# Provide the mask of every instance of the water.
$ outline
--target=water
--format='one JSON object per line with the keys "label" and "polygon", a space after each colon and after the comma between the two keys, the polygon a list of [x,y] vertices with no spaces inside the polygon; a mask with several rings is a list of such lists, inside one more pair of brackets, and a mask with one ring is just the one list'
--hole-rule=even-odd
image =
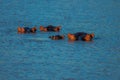
{"label": "water", "polygon": [[[120,41],[120,0],[50,0],[21,0],[23,1],[17,0],[0,0],[0,80],[120,80]],[[57,34],[62,34],[67,35],[67,33],[71,33],[80,32],[80,31],[89,32],[87,33],[95,32],[95,39],[91,42],[85,42],[79,41],[73,42],[69,42],[66,36],[65,40],[61,40],[55,41],[48,39],[48,35],[49,36]],[[17,34],[17,26],[26,26],[30,27],[37,26],[37,30],[40,25],[46,26],[51,24],[54,25],[62,25],[62,31],[57,33],[53,32],[44,33],[38,30],[35,34]]]}

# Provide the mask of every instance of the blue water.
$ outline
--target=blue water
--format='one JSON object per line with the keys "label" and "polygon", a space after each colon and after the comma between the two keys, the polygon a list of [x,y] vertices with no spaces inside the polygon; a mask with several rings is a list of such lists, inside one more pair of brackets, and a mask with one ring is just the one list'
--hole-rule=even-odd
{"label": "blue water", "polygon": [[[120,0],[0,0],[0,80],[120,80]],[[59,34],[67,35],[67,33],[71,33],[80,32],[80,31],[85,32],[91,33],[91,32],[95,33],[95,39],[91,42],[85,42],[79,41],[73,42],[69,42],[66,35],[65,40],[61,40],[55,41],[48,39],[48,36]],[[38,30],[40,25],[46,26],[51,24],[52,25],[62,25],[62,29],[59,33],[51,32],[46,32],[48,33],[38,31],[34,34],[17,34],[17,26],[23,26],[30,27],[37,26]]]}

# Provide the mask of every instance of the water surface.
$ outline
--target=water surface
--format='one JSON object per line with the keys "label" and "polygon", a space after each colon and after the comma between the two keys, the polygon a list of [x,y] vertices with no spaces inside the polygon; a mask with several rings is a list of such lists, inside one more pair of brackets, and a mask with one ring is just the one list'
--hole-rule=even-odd
{"label": "water surface", "polygon": [[[0,80],[120,80],[120,41],[120,0],[50,0],[24,0],[20,1],[16,0],[0,0]],[[67,35],[67,33],[73,33],[82,31],[91,33],[91,32],[95,33],[95,39],[91,42],[85,42],[79,41],[73,42],[69,42],[66,36],[65,40],[52,41],[47,37],[51,35],[62,34]],[[34,34],[17,34],[17,26],[23,26],[30,27],[37,26],[38,30],[40,25],[46,26],[51,24],[54,25],[62,25],[62,29],[59,33],[50,32],[46,33],[38,31]]]}

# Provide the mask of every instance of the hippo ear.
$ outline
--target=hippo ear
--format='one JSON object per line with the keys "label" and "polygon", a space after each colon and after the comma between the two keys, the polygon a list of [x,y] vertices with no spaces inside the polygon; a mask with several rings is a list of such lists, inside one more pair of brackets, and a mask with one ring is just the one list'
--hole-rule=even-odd
{"label": "hippo ear", "polygon": [[72,34],[70,33],[66,34],[69,36]]}
{"label": "hippo ear", "polygon": [[61,28],[61,26],[56,26],[59,28]]}
{"label": "hippo ear", "polygon": [[89,35],[93,38],[94,37],[94,33],[92,33]]}
{"label": "hippo ear", "polygon": [[55,33],[56,32],[59,32],[60,28],[58,27],[54,28]]}
{"label": "hippo ear", "polygon": [[61,29],[61,26],[58,26],[56,27],[58,31]]}

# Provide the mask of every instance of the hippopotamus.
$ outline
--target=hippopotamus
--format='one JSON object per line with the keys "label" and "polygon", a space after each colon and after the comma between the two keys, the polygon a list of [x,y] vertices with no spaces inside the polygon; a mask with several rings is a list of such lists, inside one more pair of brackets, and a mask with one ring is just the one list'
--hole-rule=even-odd
{"label": "hippopotamus", "polygon": [[83,41],[91,41],[93,39],[94,35],[94,33],[89,34],[89,33],[82,32],[78,32],[73,34],[69,33],[68,32],[68,36],[67,34],[69,40],[72,41],[82,40]]}
{"label": "hippopotamus", "polygon": [[61,26],[57,26],[49,25],[46,27],[40,26],[40,31],[49,32],[47,31],[55,32],[59,32],[61,28]]}
{"label": "hippopotamus", "polygon": [[64,39],[64,35],[56,35],[52,36],[49,36],[49,38],[51,38],[53,40],[60,40]]}
{"label": "hippopotamus", "polygon": [[35,33],[37,29],[36,28],[36,27],[31,28],[27,27],[19,27],[17,28],[19,33]]}

